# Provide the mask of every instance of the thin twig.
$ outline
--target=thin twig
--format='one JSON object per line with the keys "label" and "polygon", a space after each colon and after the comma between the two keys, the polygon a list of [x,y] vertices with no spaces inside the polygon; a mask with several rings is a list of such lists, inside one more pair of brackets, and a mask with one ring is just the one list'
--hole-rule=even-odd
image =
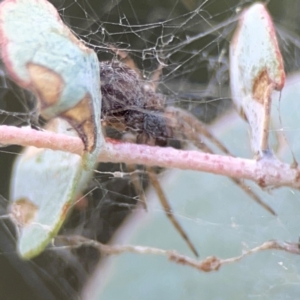
{"label": "thin twig", "polygon": [[91,246],[97,248],[99,251],[108,255],[116,255],[129,252],[137,254],[148,254],[164,256],[168,258],[169,260],[179,264],[190,266],[204,272],[218,271],[220,267],[226,264],[235,263],[250,255],[267,250],[278,250],[288,252],[288,253],[300,255],[299,243],[290,243],[273,240],[265,242],[259,246],[251,249],[238,256],[226,259],[222,259],[214,256],[210,256],[202,260],[197,260],[181,254],[176,251],[170,250],[165,250],[157,248],[141,246],[121,245],[106,245],[84,237],[75,235],[76,236],[56,236],[55,241],[68,247],[75,248],[83,246]]}

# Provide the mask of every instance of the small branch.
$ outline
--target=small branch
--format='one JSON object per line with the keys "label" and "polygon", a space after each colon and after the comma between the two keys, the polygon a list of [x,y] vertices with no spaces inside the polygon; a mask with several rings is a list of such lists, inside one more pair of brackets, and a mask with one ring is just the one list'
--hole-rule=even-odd
{"label": "small branch", "polygon": [[186,265],[197,269],[197,270],[205,272],[218,271],[220,267],[226,264],[238,262],[239,261],[247,256],[266,250],[279,250],[294,254],[300,255],[299,243],[290,243],[273,240],[265,242],[259,246],[249,250],[242,254],[242,255],[226,259],[221,259],[217,257],[213,256],[208,257],[202,260],[197,260],[181,254],[176,251],[166,250],[156,248],[140,246],[122,245],[106,245],[90,239],[80,236],[57,236],[55,240],[60,244],[67,245],[67,247],[77,248],[83,246],[90,246],[94,247],[103,253],[110,255],[116,255],[129,252],[137,254],[148,254],[164,256],[170,260],[179,264]]}
{"label": "small branch", "polygon": [[[140,164],[148,166],[158,166],[168,168],[173,168],[206,172],[230,177],[248,179],[254,181],[262,187],[270,186],[274,187],[287,186],[294,188],[300,188],[300,168],[286,164],[274,159],[263,159],[258,161],[247,159],[203,153],[196,151],[178,150],[170,147],[166,148],[117,142],[108,139],[99,156],[99,161],[104,162],[135,164]],[[60,134],[56,134],[48,131],[37,131],[30,128],[20,128],[2,125],[0,128],[0,144],[5,145],[15,144],[25,146],[34,146],[40,148],[48,148],[54,150],[60,150],[79,154],[83,154],[83,146],[80,139]]]}

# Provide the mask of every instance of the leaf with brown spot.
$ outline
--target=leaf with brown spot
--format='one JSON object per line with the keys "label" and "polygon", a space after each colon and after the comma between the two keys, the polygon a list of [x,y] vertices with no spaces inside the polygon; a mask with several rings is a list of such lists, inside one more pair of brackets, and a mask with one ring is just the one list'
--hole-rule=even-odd
{"label": "leaf with brown spot", "polygon": [[[17,248],[20,256],[25,259],[29,259],[39,254],[56,234],[65,220],[76,196],[82,191],[90,177],[90,172],[83,171],[82,166],[82,157],[78,155],[61,151],[55,151],[47,149],[38,149],[34,147],[27,147],[15,162],[12,177],[10,202],[10,213],[12,221],[18,226],[18,233]],[[65,121],[61,119],[53,119],[46,130],[48,130],[69,135],[76,135],[75,131],[70,131],[70,125]]]}
{"label": "leaf with brown spot", "polygon": [[273,90],[281,90],[285,82],[285,75],[282,57],[280,53],[272,20],[264,5],[260,3],[255,3],[244,11],[241,15],[238,26],[232,39],[230,47],[230,66],[231,88],[232,98],[241,116],[248,121],[251,129],[251,144],[253,152],[260,157],[269,152],[268,140],[271,106],[271,94]]}
{"label": "leaf with brown spot", "polygon": [[69,28],[64,24],[54,6],[46,0],[5,0],[0,5],[0,50],[2,59],[8,73],[17,84],[33,92],[39,103],[40,112],[44,118],[51,119],[64,114],[80,103],[85,102],[83,113],[88,113],[89,125],[82,128],[81,123],[74,119],[70,123],[78,133],[84,144],[85,153],[83,162],[85,168],[92,169],[96,162],[104,140],[102,136],[100,120],[101,112],[100,75],[98,58],[95,52],[87,47],[73,35]]}

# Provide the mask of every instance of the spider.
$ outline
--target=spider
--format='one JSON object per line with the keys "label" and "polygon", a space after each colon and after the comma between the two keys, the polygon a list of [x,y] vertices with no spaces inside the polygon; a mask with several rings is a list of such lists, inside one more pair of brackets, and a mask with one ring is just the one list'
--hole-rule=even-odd
{"label": "spider", "polygon": [[[229,151],[215,138],[212,135],[199,120],[185,110],[171,106],[165,106],[165,95],[156,92],[156,84],[143,81],[140,75],[136,72],[137,68],[128,67],[127,63],[136,66],[129,62],[124,63],[120,61],[115,60],[100,62],[100,70],[102,101],[102,107],[101,116],[103,125],[115,128],[120,131],[128,131],[136,135],[136,142],[142,144],[162,146],[166,146],[169,139],[189,139],[199,148],[207,152],[213,152],[203,142],[198,136],[201,134],[213,141],[223,152],[229,154]],[[154,76],[157,76],[158,69]]]}
{"label": "spider", "polygon": [[155,93],[155,91],[142,83],[137,73],[131,68],[122,62],[113,60],[115,61],[109,62],[110,61],[100,62],[101,94],[102,92],[102,110],[101,115],[102,119],[106,125],[111,126],[120,130],[129,131],[136,134],[137,142],[143,144],[166,146],[167,140],[173,136],[173,131],[166,118],[164,110],[164,98],[161,94]]}
{"label": "spider", "polygon": [[[180,140],[184,139],[188,140],[201,150],[205,152],[213,153],[212,149],[202,141],[201,136],[204,136],[217,146],[224,154],[231,155],[229,151],[206,129],[205,125],[190,113],[180,108],[165,105],[166,98],[163,94],[156,92],[156,85],[153,80],[148,83],[142,80],[138,70],[132,60],[127,54],[121,51],[113,49],[122,60],[116,60],[100,62],[100,70],[102,101],[102,108],[101,112],[102,124],[108,127],[112,127],[122,132],[130,132],[136,137],[132,142],[149,145],[164,146],[168,145],[168,140],[173,139]],[[151,183],[158,195],[167,216],[187,243],[194,254],[198,256],[197,251],[185,232],[172,213],[171,208],[156,176],[153,168],[146,168]],[[266,204],[246,185],[241,180],[230,178],[257,202],[275,216],[275,212]],[[146,208],[145,200],[142,195],[142,189],[138,181],[133,181],[136,182],[135,188]],[[159,78],[161,70],[161,67],[154,73],[154,77]],[[135,167],[130,166],[131,170]]]}

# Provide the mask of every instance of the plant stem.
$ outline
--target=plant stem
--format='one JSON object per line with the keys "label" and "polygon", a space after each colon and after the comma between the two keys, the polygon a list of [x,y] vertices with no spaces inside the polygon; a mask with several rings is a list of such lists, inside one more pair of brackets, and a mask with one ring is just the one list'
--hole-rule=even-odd
{"label": "plant stem", "polygon": [[[140,164],[148,166],[158,166],[168,168],[174,168],[186,170],[194,170],[243,179],[248,179],[254,181],[262,187],[270,186],[274,187],[287,186],[295,188],[300,188],[300,168],[279,161],[273,158],[265,158],[257,161],[252,159],[247,159],[214,154],[202,153],[198,151],[184,150],[179,150],[169,147],[165,148],[125,143],[107,139],[106,143],[100,153],[98,161],[103,162],[134,164]],[[47,131],[39,131],[26,127],[20,128],[2,125],[0,128],[0,144],[7,145],[15,144],[23,146],[34,146],[40,148],[48,148],[54,150],[60,150],[82,155],[83,151],[83,144],[79,138],[54,133]]]}

